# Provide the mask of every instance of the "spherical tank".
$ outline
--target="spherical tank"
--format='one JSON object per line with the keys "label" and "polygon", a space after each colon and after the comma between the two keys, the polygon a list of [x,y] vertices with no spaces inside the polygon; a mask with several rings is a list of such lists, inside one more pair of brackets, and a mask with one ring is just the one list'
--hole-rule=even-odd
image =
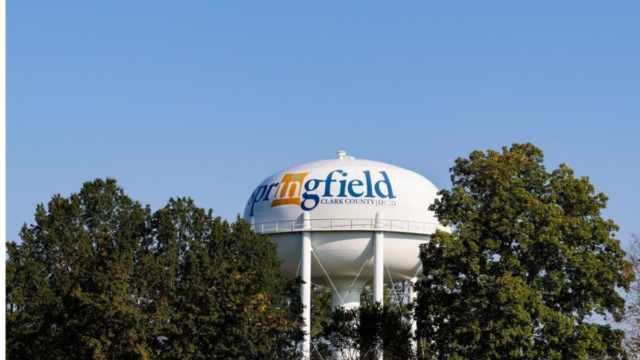
{"label": "spherical tank", "polygon": [[245,206],[244,218],[250,221],[255,231],[269,235],[278,246],[278,255],[283,261],[283,270],[290,277],[302,276],[301,297],[303,305],[303,330],[306,334],[302,344],[302,358],[307,359],[310,353],[311,283],[323,283],[331,287],[333,307],[355,308],[359,306],[362,289],[369,282],[373,281],[373,298],[383,304],[384,284],[407,280],[416,277],[420,271],[419,246],[429,241],[431,235],[438,229],[447,230],[439,224],[429,207],[437,197],[437,189],[430,181],[415,172],[385,163],[348,157],[344,151],[339,151],[335,159],[315,161],[275,173],[263,181],[255,188]]}
{"label": "spherical tank", "polygon": [[420,268],[419,245],[426,242],[440,225],[429,208],[437,196],[437,189],[430,181],[415,172],[385,163],[348,157],[344,152],[339,152],[336,159],[315,161],[275,173],[257,186],[246,203],[244,217],[252,223],[255,230],[269,235],[278,246],[278,253],[282,260],[285,273],[292,277],[300,274],[301,249],[300,234],[305,225],[302,213],[308,213],[311,234],[312,260],[312,278],[314,282],[328,282],[328,278],[334,279],[356,277],[365,281],[373,277],[373,237],[376,227],[384,232],[384,262],[385,282],[403,281],[416,276]]}

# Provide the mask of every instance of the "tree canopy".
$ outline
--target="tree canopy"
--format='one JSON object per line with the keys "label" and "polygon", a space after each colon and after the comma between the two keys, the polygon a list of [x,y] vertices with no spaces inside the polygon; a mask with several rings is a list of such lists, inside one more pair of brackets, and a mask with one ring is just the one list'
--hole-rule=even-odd
{"label": "tree canopy", "polygon": [[636,279],[630,286],[630,293],[627,300],[627,311],[625,317],[627,327],[626,334],[625,348],[632,359],[636,359],[640,358],[640,234],[635,233],[631,237],[631,242],[628,251],[627,257],[632,266]]}
{"label": "tree canopy", "polygon": [[344,359],[375,360],[382,358],[389,360],[407,360],[414,359],[415,355],[411,344],[412,336],[411,324],[403,320],[402,312],[399,307],[384,307],[378,303],[347,310],[343,308],[335,309],[323,323],[321,336],[335,349],[339,349]]}
{"label": "tree canopy", "polygon": [[458,158],[451,170],[452,189],[439,191],[440,197],[432,207],[441,223],[452,226],[452,233],[437,231],[430,243],[420,248],[424,274],[419,284],[416,315],[422,354],[435,359],[605,359],[626,357],[621,344],[624,332],[592,320],[594,314],[620,322],[624,312],[624,300],[615,288],[628,290],[633,277],[632,269],[614,235],[619,228],[614,222],[603,218],[600,211],[606,207],[607,196],[597,193],[587,177],[577,178],[565,163],[548,173],[543,164],[543,151],[530,144],[516,144],[501,151],[475,151],[467,158]]}
{"label": "tree canopy", "polygon": [[[66,197],[55,195],[47,205],[36,206],[35,224],[22,226],[20,243],[8,242],[7,279],[7,354],[9,359],[284,359],[300,357],[297,347],[302,338],[299,280],[285,280],[275,246],[267,237],[254,233],[244,219],[231,224],[198,207],[188,198],[170,199],[167,205],[155,212],[128,197],[113,179],[86,182],[79,193]],[[516,144],[501,151],[477,151],[457,160],[451,170],[452,189],[442,191],[432,207],[440,221],[452,229],[451,233],[438,231],[420,252],[424,273],[417,285],[418,297],[413,309],[418,326],[418,359],[626,359],[623,343],[624,332],[594,320],[594,315],[620,322],[626,306],[618,290],[628,291],[635,274],[616,237],[617,224],[601,216],[608,197],[596,191],[587,177],[578,178],[565,163],[547,173],[542,151],[530,144]],[[314,353],[319,358],[328,357],[330,343],[336,348],[353,350],[360,357],[410,358],[416,355],[410,344],[410,325],[400,319],[411,314],[402,301],[394,308],[366,302],[360,310],[330,312],[330,293],[321,290],[314,293]]]}
{"label": "tree canopy", "polygon": [[7,354],[9,359],[241,359],[249,358],[282,359],[296,357],[296,344],[302,339],[299,281],[287,281],[282,274],[275,246],[269,239],[253,232],[247,222],[240,219],[231,224],[194,205],[188,198],[171,199],[165,207],[155,212],[128,197],[112,178],[84,183],[80,192],[67,198],[57,195],[46,205],[37,205],[34,225],[24,225],[20,234],[22,243],[8,242],[7,279]]}

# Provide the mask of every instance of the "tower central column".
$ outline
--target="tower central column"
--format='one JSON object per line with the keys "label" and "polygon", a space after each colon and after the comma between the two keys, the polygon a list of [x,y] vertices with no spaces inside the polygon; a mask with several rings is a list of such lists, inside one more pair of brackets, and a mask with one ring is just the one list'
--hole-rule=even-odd
{"label": "tower central column", "polygon": [[348,310],[360,307],[360,297],[363,289],[367,281],[367,278],[359,278],[354,281],[354,277],[331,277],[331,280],[336,289],[332,289],[332,307],[334,310],[340,307],[342,307]]}

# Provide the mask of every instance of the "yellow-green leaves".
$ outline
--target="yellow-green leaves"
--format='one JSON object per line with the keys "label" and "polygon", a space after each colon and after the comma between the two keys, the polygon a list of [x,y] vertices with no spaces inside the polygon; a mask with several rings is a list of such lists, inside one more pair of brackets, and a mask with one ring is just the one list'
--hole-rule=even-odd
{"label": "yellow-green leaves", "polygon": [[515,144],[501,151],[475,151],[467,158],[457,159],[451,171],[452,189],[440,191],[441,198],[432,206],[441,223],[454,225],[452,234],[437,232],[430,243],[421,249],[424,276],[420,282],[417,313],[420,337],[430,342],[428,351],[432,358],[501,359],[603,359],[624,356],[620,346],[622,333],[607,326],[588,322],[591,315],[598,314],[620,320],[625,303],[615,287],[627,289],[633,277],[618,240],[612,235],[619,229],[613,221],[602,218],[600,211],[606,206],[607,196],[597,193],[587,177],[575,178],[572,170],[565,163],[550,173],[544,168],[542,151],[531,144]]}

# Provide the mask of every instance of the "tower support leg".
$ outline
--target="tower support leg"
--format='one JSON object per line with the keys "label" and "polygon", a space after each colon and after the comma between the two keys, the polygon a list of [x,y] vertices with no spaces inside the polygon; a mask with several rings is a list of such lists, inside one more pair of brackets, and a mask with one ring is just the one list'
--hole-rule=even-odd
{"label": "tower support leg", "polygon": [[378,302],[382,305],[384,301],[383,297],[384,291],[383,292],[384,278],[384,238],[382,218],[382,214],[377,212],[375,221],[374,244],[374,264],[373,285],[374,301]]}
{"label": "tower support leg", "polygon": [[[384,248],[383,217],[382,213],[377,213],[374,228],[375,228],[374,237],[374,264],[373,289],[374,301],[379,303],[382,307],[384,304]],[[382,360],[384,355],[380,354],[378,359]]]}
{"label": "tower support leg", "polygon": [[301,285],[301,299],[304,307],[302,316],[304,324],[302,329],[305,334],[302,345],[302,359],[306,360],[310,359],[311,341],[311,328],[310,324],[311,318],[311,245],[311,232],[309,231],[311,227],[309,214],[306,211],[303,215],[303,230],[308,230],[302,232],[301,261],[301,276],[304,283]]}

